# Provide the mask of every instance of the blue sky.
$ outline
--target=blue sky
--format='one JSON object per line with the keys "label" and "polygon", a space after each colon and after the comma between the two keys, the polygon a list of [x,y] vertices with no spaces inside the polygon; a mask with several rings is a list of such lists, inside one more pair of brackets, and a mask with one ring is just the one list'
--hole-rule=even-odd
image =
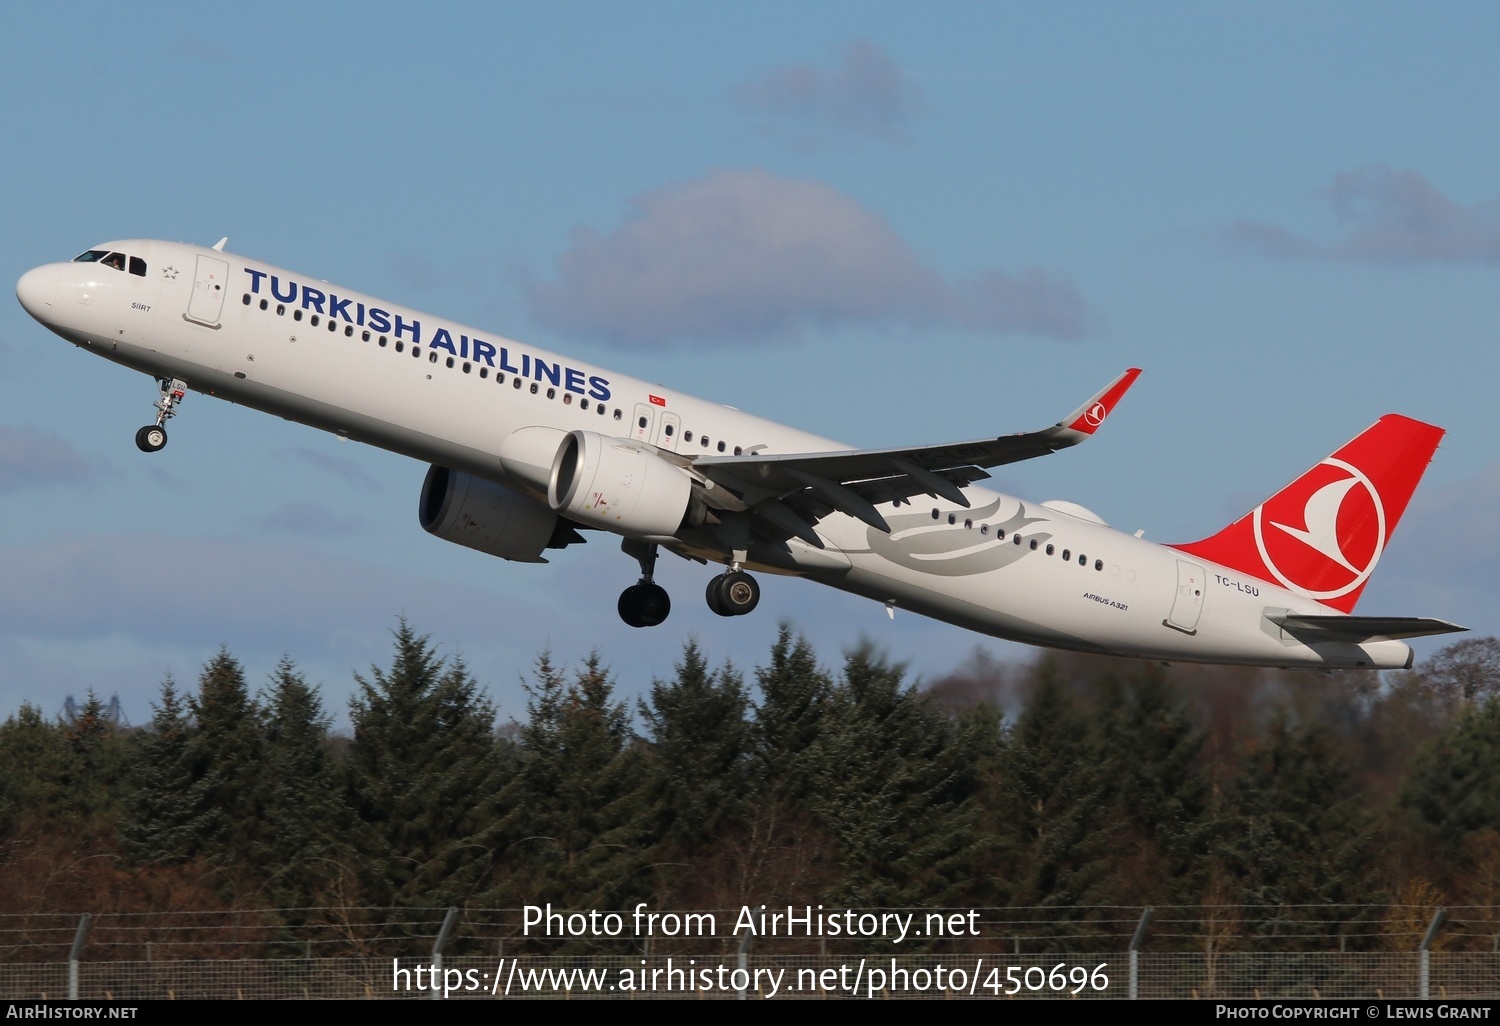
{"label": "blue sky", "polygon": [[[958,440],[1050,424],[1127,365],[1147,371],[1107,428],[1089,446],[1001,471],[998,486],[1025,497],[1078,500],[1118,527],[1174,542],[1210,534],[1388,411],[1439,423],[1449,432],[1359,611],[1440,616],[1495,634],[1500,456],[1494,398],[1500,306],[1500,84],[1492,71],[1500,9],[1484,4],[607,4],[84,4],[9,8],[0,49],[0,161],[8,204],[0,255],[6,280],[110,238],[230,239],[229,249],[869,447]],[[119,693],[130,719],[142,723],[165,672],[189,681],[223,643],[259,682],[287,652],[342,710],[354,671],[385,660],[399,615],[466,660],[509,716],[524,713],[519,682],[543,647],[568,664],[598,648],[629,695],[670,671],[686,640],[751,670],[787,620],[831,660],[866,636],[925,678],[958,666],[977,645],[1008,660],[1028,651],[797,581],[770,578],[753,617],[721,621],[702,605],[706,568],[663,560],[675,612],[654,632],[623,627],[613,605],[636,568],[602,536],[539,567],[503,563],[429,537],[415,523],[423,465],[192,394],[162,454],[139,454],[132,434],[151,417],[152,382],[62,344],[10,302],[0,310],[0,690],[0,715],[29,700],[55,713],[68,693]]]}

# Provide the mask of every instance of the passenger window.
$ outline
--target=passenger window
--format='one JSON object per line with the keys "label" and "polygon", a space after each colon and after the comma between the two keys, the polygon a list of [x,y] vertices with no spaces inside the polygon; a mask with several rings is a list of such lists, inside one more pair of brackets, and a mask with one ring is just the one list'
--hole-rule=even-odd
{"label": "passenger window", "polygon": [[[483,379],[487,378],[488,374],[488,367],[481,366],[479,370],[479,377]],[[468,366],[466,363],[466,368]]]}
{"label": "passenger window", "polygon": [[1065,562],[1071,560],[1071,555],[1070,550],[1064,549],[1062,552],[1062,558]]}
{"label": "passenger window", "polygon": [[1034,551],[1038,548],[1038,539],[1032,538],[1029,544],[1030,549]]}
{"label": "passenger window", "polygon": [[590,402],[588,398],[583,398],[579,400],[580,404],[580,410],[587,411],[590,407]]}
{"label": "passenger window", "polygon": [[973,525],[972,519],[965,519],[964,525],[966,529],[972,529]]}
{"label": "passenger window", "polygon": [[456,362],[454,357],[451,356],[445,359],[445,366],[450,369],[454,367]]}
{"label": "passenger window", "polygon": [[537,394],[539,390],[539,385],[533,381],[530,386],[530,390],[531,394]]}
{"label": "passenger window", "polygon": [[555,398],[556,392],[554,388],[549,387],[546,392],[546,398],[550,400]]}
{"label": "passenger window", "polygon": [[738,456],[742,455],[742,448],[739,446],[735,446],[733,452],[734,456]]}
{"label": "passenger window", "polygon": [[352,337],[354,333],[353,326],[346,326],[344,334],[345,333],[346,337]]}
{"label": "passenger window", "polygon": [[638,426],[643,429],[647,427],[648,423],[647,417],[643,416],[638,419]]}
{"label": "passenger window", "polygon": [[242,299],[242,304],[246,306],[250,306],[252,301],[252,296],[248,293],[244,293]]}
{"label": "passenger window", "polygon": [[1087,558],[1085,554],[1080,554],[1079,559],[1079,566],[1087,566]]}
{"label": "passenger window", "polygon": [[318,326],[320,322],[320,318],[318,314],[314,314],[310,316],[309,321],[310,325],[314,327]]}
{"label": "passenger window", "polygon": [[701,447],[706,448],[709,446],[710,440],[707,436],[700,436],[700,443]]}
{"label": "passenger window", "polygon": [[1014,544],[1018,546],[1021,545],[1023,540],[1021,535],[1017,534],[1013,536],[1013,540]]}
{"label": "passenger window", "polygon": [[382,335],[378,339],[378,346],[382,348],[386,347],[388,343],[388,340],[386,336]]}
{"label": "passenger window", "polygon": [[283,304],[278,304],[276,310],[277,316],[284,316],[285,312],[285,308]]}
{"label": "passenger window", "polygon": [[1001,528],[997,528],[996,536],[997,540],[1003,541],[1006,535],[1005,529]]}
{"label": "passenger window", "polygon": [[362,341],[369,341],[371,337],[371,333],[367,330],[362,332]]}
{"label": "passenger window", "polygon": [[513,387],[518,390],[522,388],[523,384],[523,379],[517,377],[513,379]]}
{"label": "passenger window", "polygon": [[988,535],[989,524],[982,524],[980,530],[982,535]]}
{"label": "passenger window", "polygon": [[1046,547],[1045,551],[1046,555],[1050,556],[1054,554],[1055,548],[1053,544],[1049,543]]}
{"label": "passenger window", "polygon": [[622,420],[623,413],[621,409],[617,408],[614,410],[613,419],[617,421]]}
{"label": "passenger window", "polygon": [[[1096,559],[1094,566],[1096,571],[1103,571],[1103,565],[1102,560]],[[1116,574],[1118,569],[1116,568]]]}
{"label": "passenger window", "polygon": [[295,321],[301,321],[303,318],[303,310],[299,308],[294,311],[293,315]]}
{"label": "passenger window", "polygon": [[438,358],[435,350],[430,352],[429,358],[429,362],[436,364]]}
{"label": "passenger window", "polygon": [[674,426],[670,424],[667,424],[664,429],[664,432],[667,437],[671,437],[674,433]]}
{"label": "passenger window", "polygon": [[[398,339],[395,343],[395,351],[399,353],[404,351],[404,343]],[[414,352],[415,355],[415,349]]]}
{"label": "passenger window", "polygon": [[572,401],[573,401],[571,392],[565,392],[563,396],[563,401],[564,405],[571,405]]}
{"label": "passenger window", "polygon": [[466,374],[471,373],[472,365],[468,362],[464,362],[462,366],[462,372]]}
{"label": "passenger window", "polygon": [[957,519],[955,514],[950,513],[947,519],[949,524],[952,525],[956,524]]}
{"label": "passenger window", "polygon": [[693,438],[693,434],[691,430],[689,430],[684,432],[684,441],[691,442]]}
{"label": "passenger window", "polygon": [[932,511],[932,518],[937,521],[940,517],[940,513],[939,509],[935,508]]}
{"label": "passenger window", "polygon": [[[147,275],[147,267],[146,263],[142,258],[136,257],[129,257],[129,270],[132,275],[144,277]],[[262,309],[266,308],[263,305]]]}
{"label": "passenger window", "polygon": [[337,333],[338,329],[338,323],[334,320],[331,317],[327,323],[329,333]]}
{"label": "passenger window", "polygon": [[259,303],[259,309],[263,311],[267,310],[269,305],[268,300],[262,298]]}
{"label": "passenger window", "polygon": [[723,453],[726,449],[726,443],[722,440],[718,442],[716,447],[718,452]]}

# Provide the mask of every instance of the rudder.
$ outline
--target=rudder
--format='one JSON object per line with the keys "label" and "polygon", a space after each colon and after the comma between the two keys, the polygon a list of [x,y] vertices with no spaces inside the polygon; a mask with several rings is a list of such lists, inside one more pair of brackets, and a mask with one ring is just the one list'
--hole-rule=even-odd
{"label": "rudder", "polygon": [[1391,413],[1225,529],[1200,541],[1172,547],[1312,598],[1345,613],[1351,613],[1444,434],[1443,429]]}

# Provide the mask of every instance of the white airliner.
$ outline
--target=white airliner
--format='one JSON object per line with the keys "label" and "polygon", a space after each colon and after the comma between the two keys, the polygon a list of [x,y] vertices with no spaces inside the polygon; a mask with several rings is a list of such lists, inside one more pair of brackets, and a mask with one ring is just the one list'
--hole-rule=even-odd
{"label": "white airliner", "polygon": [[1351,614],[1444,431],[1400,416],[1388,415],[1235,523],[1197,543],[1164,547],[1112,529],[1089,510],[1068,502],[1031,503],[977,487],[987,468],[1041,456],[1087,440],[1140,373],[1129,369],[1069,416],[1043,430],[943,445],[861,451],[750,415],[247,258],[188,244],[131,239],[101,244],[69,262],[40,266],[19,279],[17,297],[35,320],[78,346],[159,380],[156,420],[136,434],[140,449],[158,451],[189,388],[429,462],[418,506],[421,525],[435,536],[510,560],[545,563],[544,552],[584,540],[579,530],[611,531],[640,566],[642,577],[619,596],[618,614],[633,627],[661,624],[671,603],[652,577],[658,549],[728,568],[707,582],[707,605],[724,617],[751,612],[760,588],[747,569],[799,576],[990,635],[1044,646],[1166,660],[1281,666],[1398,668],[1411,665],[1412,651],[1401,639],[1464,629],[1433,619]]}

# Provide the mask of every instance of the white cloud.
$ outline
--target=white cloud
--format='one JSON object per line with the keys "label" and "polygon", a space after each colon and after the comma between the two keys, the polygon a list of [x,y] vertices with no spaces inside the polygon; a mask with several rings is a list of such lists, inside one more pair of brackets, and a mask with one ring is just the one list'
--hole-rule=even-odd
{"label": "white cloud", "polygon": [[[890,56],[868,41],[862,39],[847,46],[840,67],[826,71],[808,64],[791,65],[741,87],[737,92],[737,100],[748,109],[824,131],[845,132],[895,143],[905,142],[902,126],[926,107],[919,91]],[[809,138],[794,139],[800,145],[812,144]]]}
{"label": "white cloud", "polygon": [[680,339],[710,345],[795,338],[808,326],[885,322],[1029,333],[1070,340],[1086,334],[1092,318],[1086,301],[1067,277],[1032,267],[1015,276],[991,269],[970,280],[951,283],[921,261],[883,219],[830,186],[816,181],[784,178],[762,170],[719,171],[648,192],[635,200],[635,215],[608,236],[583,227],[575,231],[572,247],[559,258],[556,282],[533,282],[527,289],[534,317],[551,327],[593,335],[626,345],[652,346]]}
{"label": "white cloud", "polygon": [[1442,194],[1418,172],[1377,165],[1339,173],[1322,194],[1339,227],[1332,241],[1320,242],[1304,238],[1276,226],[1245,220],[1229,227],[1226,234],[1233,243],[1270,256],[1316,256],[1348,260],[1398,262],[1500,263],[1500,200],[1463,205]]}
{"label": "white cloud", "polygon": [[79,484],[96,478],[107,470],[103,465],[82,455],[67,441],[55,435],[27,428],[0,425],[0,494],[36,487]]}

